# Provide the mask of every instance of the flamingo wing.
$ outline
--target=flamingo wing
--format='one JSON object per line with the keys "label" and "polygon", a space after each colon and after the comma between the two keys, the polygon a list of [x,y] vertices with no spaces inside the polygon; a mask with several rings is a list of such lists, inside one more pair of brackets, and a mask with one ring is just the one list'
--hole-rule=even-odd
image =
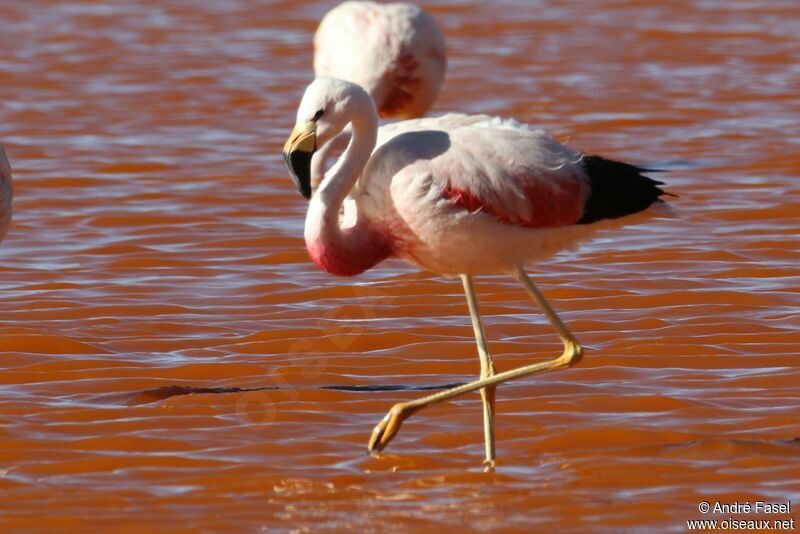
{"label": "flamingo wing", "polygon": [[437,118],[425,118],[388,125],[380,129],[377,148],[359,183],[360,190],[368,190],[375,177],[426,176],[417,187],[422,187],[426,196],[446,207],[472,214],[488,216],[502,223],[520,227],[540,228],[592,223],[604,219],[616,218],[642,211],[664,194],[658,182],[643,175],[644,169],[596,156],[585,156],[557,142],[542,131],[514,121],[481,115],[476,116],[453,114]]}
{"label": "flamingo wing", "polygon": [[502,223],[525,227],[546,227],[573,224],[581,218],[590,188],[588,178],[581,165],[581,155],[556,142],[540,130],[535,130],[511,121],[482,116],[450,115],[441,118],[407,121],[381,128],[378,146],[358,185],[362,191],[371,188],[376,177],[426,175],[423,186],[427,196],[443,206],[469,213],[489,216]]}
{"label": "flamingo wing", "polygon": [[454,152],[437,166],[441,177],[441,197],[444,202],[473,213],[484,213],[503,223],[526,227],[548,227],[574,224],[580,219],[590,189],[588,179],[580,164],[581,155],[556,142],[541,131],[525,128],[515,124],[483,125],[455,129],[452,133]]}

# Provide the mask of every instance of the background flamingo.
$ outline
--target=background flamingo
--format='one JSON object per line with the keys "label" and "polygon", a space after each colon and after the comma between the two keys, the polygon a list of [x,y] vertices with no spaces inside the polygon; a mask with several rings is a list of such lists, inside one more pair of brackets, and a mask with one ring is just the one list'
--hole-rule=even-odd
{"label": "background flamingo", "polygon": [[[371,452],[385,448],[406,418],[425,406],[480,389],[483,403],[487,468],[494,467],[494,412],[495,386],[500,382],[577,363],[583,355],[581,347],[526,274],[522,265],[575,244],[609,223],[623,224],[652,205],[662,205],[660,183],[642,175],[642,168],[575,152],[537,130],[513,121],[485,116],[453,115],[399,122],[378,129],[378,113],[370,96],[356,84],[332,78],[318,78],[307,88],[298,110],[296,126],[283,150],[288,169],[304,197],[311,198],[305,224],[305,242],[312,261],[329,273],[346,276],[357,275],[393,255],[430,271],[461,277],[472,319],[481,366],[481,379],[416,400],[395,405],[373,431],[368,447]],[[565,349],[556,359],[497,374],[492,362],[471,280],[472,274],[507,273],[514,275],[543,310],[561,338]],[[316,146],[324,146],[348,125],[352,126],[352,142],[311,197],[310,160]]]}
{"label": "background flamingo", "polygon": [[[381,4],[369,1],[349,1],[341,4],[327,13],[320,23],[314,37],[314,70],[317,77],[329,76],[353,82],[364,88],[377,104],[379,116],[384,119],[407,119],[423,116],[433,104],[438,94],[446,69],[446,56],[444,35],[432,16],[415,5],[407,3]],[[329,143],[316,154],[312,163],[312,188],[316,188],[324,173],[325,163],[331,151],[346,147],[347,136],[343,136],[334,143]]]}
{"label": "background flamingo", "polygon": [[11,221],[12,215],[12,200],[13,192],[11,170],[4,147],[0,143],[0,243],[4,239]]}

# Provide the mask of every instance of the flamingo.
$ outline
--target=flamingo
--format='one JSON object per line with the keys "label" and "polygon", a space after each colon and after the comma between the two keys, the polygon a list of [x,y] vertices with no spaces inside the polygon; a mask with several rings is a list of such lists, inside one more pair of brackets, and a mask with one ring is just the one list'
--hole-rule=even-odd
{"label": "flamingo", "polygon": [[[372,1],[347,1],[332,9],[323,17],[314,36],[314,72],[317,77],[329,76],[351,81],[366,89],[377,104],[380,117],[384,119],[407,119],[424,116],[436,100],[446,69],[446,55],[444,35],[432,16],[417,6],[409,3],[380,4]],[[324,174],[326,162],[333,152],[342,150],[346,146],[348,137],[346,133],[335,142],[329,143],[314,155],[312,166],[312,186],[315,190]]]}
{"label": "flamingo", "polygon": [[[370,95],[357,84],[325,77],[314,80],[306,89],[298,110],[296,125],[284,147],[284,159],[291,178],[309,202],[303,235],[312,262],[331,275],[354,276],[390,257],[398,257],[429,271],[461,278],[473,326],[480,366],[480,379],[415,400],[395,404],[373,430],[368,445],[369,452],[381,451],[395,436],[404,420],[426,406],[478,390],[482,397],[486,470],[495,467],[494,413],[496,386],[502,382],[576,364],[582,359],[583,348],[535,286],[523,266],[572,246],[604,227],[627,224],[666,208],[660,183],[641,174],[647,170],[594,155],[581,155],[551,138],[542,131],[512,120],[480,115],[447,114],[441,117],[409,120],[378,127],[378,112]],[[512,274],[544,312],[565,346],[559,357],[497,374],[491,357],[472,280],[475,274]],[[314,151],[336,137],[348,124],[353,128],[351,142],[312,196],[309,165]]]}
{"label": "flamingo", "polygon": [[7,158],[5,150],[2,144],[0,144],[0,243],[4,239],[11,221],[12,215],[12,204],[13,190],[10,164]]}

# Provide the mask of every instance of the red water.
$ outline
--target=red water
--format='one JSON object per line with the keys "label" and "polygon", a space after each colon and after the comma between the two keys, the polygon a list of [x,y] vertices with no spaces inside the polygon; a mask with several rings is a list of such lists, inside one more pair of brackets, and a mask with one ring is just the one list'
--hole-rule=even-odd
{"label": "red water", "polygon": [[[0,249],[0,522],[3,530],[139,531],[372,530],[684,531],[703,501],[800,502],[800,252],[800,67],[800,5],[794,1],[443,1],[426,5],[446,30],[450,68],[435,111],[489,112],[539,124],[575,148],[670,171],[664,175],[679,217],[604,234],[587,246],[535,266],[533,277],[587,349],[581,366],[504,385],[498,391],[498,471],[484,474],[480,397],[473,395],[424,410],[411,418],[381,458],[364,452],[370,429],[393,403],[426,394],[422,389],[471,380],[479,369],[461,285],[392,260],[353,281],[331,277],[311,266],[301,240],[305,204],[283,169],[280,153],[311,70],[311,36],[316,23],[334,2],[152,0],[130,3],[34,1],[0,3],[0,136],[15,170],[15,222]],[[496,362],[501,371],[556,354],[561,349],[549,325],[512,279],[497,277],[476,280]],[[794,511],[762,518],[798,517]]]}

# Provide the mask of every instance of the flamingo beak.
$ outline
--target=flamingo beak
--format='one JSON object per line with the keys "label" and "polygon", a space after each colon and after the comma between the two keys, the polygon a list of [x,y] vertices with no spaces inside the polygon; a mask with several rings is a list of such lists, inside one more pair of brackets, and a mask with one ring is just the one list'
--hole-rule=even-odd
{"label": "flamingo beak", "polygon": [[311,160],[316,147],[316,122],[309,122],[295,127],[283,148],[284,161],[288,171],[302,195],[307,199],[311,199]]}

